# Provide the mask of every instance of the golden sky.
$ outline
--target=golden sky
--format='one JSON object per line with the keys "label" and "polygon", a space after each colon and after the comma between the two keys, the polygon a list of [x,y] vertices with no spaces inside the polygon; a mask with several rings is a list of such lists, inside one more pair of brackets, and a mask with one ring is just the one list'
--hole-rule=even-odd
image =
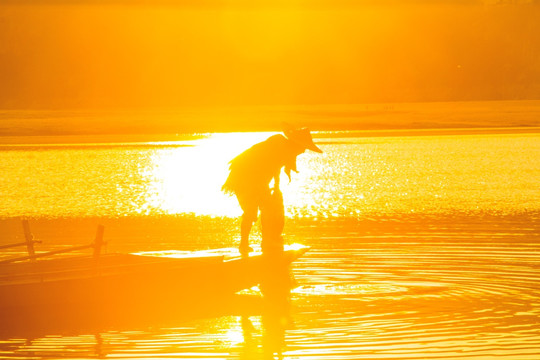
{"label": "golden sky", "polygon": [[138,108],[170,108],[194,106],[329,104],[349,104],[375,102],[530,99],[540,99],[540,4],[488,5],[472,1],[409,2],[387,1],[381,2],[365,1],[355,7],[353,1],[265,1],[254,7],[251,2],[203,1],[160,1],[158,6],[144,1],[118,1],[101,1],[98,5],[80,1],[68,6],[68,0],[45,3],[11,1],[0,6],[0,109]]}

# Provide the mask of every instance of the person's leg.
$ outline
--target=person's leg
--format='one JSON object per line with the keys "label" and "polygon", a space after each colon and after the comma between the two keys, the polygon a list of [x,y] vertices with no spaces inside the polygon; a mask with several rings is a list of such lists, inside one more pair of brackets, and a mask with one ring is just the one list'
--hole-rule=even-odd
{"label": "person's leg", "polygon": [[253,196],[243,196],[237,194],[238,200],[243,212],[241,223],[241,236],[239,249],[242,256],[248,256],[249,252],[253,250],[249,246],[249,237],[250,233],[253,223],[257,220],[258,212],[258,203],[257,199]]}

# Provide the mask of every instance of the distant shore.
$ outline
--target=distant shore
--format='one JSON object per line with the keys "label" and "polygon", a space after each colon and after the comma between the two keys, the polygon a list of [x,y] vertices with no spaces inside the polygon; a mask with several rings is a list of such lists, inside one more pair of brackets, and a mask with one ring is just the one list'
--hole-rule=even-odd
{"label": "distant shore", "polygon": [[48,144],[125,143],[193,140],[209,133],[249,131],[280,131],[284,122],[297,126],[306,126],[315,132],[316,137],[335,137],[335,133],[328,135],[329,131],[354,131],[354,136],[415,136],[426,135],[536,133],[540,132],[540,100],[498,101],[384,104],[279,106],[225,108],[118,110],[0,110],[0,144]]}
{"label": "distant shore", "polygon": [[[102,145],[111,146],[145,146],[149,145],[156,146],[161,143],[165,146],[177,147],[186,146],[187,142],[205,137],[210,134],[118,134],[114,135],[92,135],[22,136],[0,136],[0,150],[8,148],[11,150],[18,149],[34,148],[44,146],[52,146],[56,147],[65,145],[70,147],[79,145],[83,148]],[[400,129],[378,130],[351,130],[317,131],[311,132],[316,142],[321,144],[325,143],[325,139],[336,138],[369,137],[421,136],[468,135],[511,134],[535,134],[540,133],[540,127],[506,127],[502,128],[450,128],[428,129]]]}

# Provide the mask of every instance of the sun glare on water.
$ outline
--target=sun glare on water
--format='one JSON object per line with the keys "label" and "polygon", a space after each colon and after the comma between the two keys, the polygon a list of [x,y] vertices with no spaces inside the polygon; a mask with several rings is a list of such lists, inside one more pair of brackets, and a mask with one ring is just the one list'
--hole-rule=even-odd
{"label": "sun glare on water", "polygon": [[192,146],[163,149],[156,151],[152,157],[149,166],[144,170],[147,183],[147,196],[140,208],[141,213],[147,209],[159,209],[159,212],[169,214],[192,213],[199,215],[222,216],[238,216],[241,212],[236,199],[223,193],[221,187],[228,174],[229,161],[237,155],[254,144],[267,138],[271,133],[231,133],[229,134],[214,134],[205,139],[193,141]]}

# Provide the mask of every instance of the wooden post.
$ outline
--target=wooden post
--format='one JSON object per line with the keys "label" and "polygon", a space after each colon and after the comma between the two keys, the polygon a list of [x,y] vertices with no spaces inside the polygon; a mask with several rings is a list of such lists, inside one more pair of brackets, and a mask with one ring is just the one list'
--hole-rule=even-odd
{"label": "wooden post", "polygon": [[34,255],[35,257],[34,243],[33,236],[30,230],[30,228],[28,220],[22,220],[22,223],[26,242],[27,250],[31,261],[35,261]]}
{"label": "wooden post", "polygon": [[93,255],[94,259],[98,259],[101,253],[101,248],[105,243],[103,240],[104,230],[104,226],[102,225],[98,225],[96,236],[93,246],[94,246],[94,251]]}

